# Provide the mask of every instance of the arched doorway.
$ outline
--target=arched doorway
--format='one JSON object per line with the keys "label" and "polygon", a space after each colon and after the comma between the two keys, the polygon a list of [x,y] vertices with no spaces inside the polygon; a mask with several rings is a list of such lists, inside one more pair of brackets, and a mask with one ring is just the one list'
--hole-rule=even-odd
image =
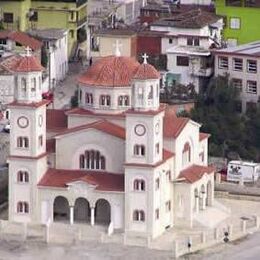
{"label": "arched doorway", "polygon": [[208,181],[207,186],[207,194],[206,205],[208,206],[212,206],[212,201],[213,203],[212,198],[213,200],[212,195],[212,191],[213,193],[212,189],[212,185],[211,181]]}
{"label": "arched doorway", "polygon": [[200,189],[199,200],[199,209],[202,210],[203,210],[205,205],[204,203],[206,190],[205,191],[205,186],[206,185],[202,184]]}
{"label": "arched doorway", "polygon": [[67,199],[66,198],[62,196],[59,196],[55,198],[53,206],[53,220],[56,221],[69,221],[70,215],[69,204]]}
{"label": "arched doorway", "polygon": [[98,224],[109,224],[111,220],[111,207],[108,201],[104,199],[100,199],[96,202],[95,211],[95,222]]}
{"label": "arched doorway", "polygon": [[90,220],[90,206],[88,200],[87,200],[84,198],[77,198],[74,205],[74,221],[83,222],[89,222]]}
{"label": "arched doorway", "polygon": [[198,212],[199,208],[199,193],[197,187],[194,191],[194,211],[197,212]]}

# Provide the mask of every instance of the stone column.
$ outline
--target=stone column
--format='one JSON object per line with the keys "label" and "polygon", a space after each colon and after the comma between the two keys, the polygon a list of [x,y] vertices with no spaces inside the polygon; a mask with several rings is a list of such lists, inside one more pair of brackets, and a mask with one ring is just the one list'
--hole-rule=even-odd
{"label": "stone column", "polygon": [[73,225],[74,223],[74,206],[70,206],[70,224]]}
{"label": "stone column", "polygon": [[202,193],[202,210],[205,210],[206,208],[206,193]]}
{"label": "stone column", "polygon": [[198,213],[199,211],[199,197],[195,197],[195,213]]}
{"label": "stone column", "polygon": [[94,226],[95,222],[95,207],[91,207],[91,226]]}

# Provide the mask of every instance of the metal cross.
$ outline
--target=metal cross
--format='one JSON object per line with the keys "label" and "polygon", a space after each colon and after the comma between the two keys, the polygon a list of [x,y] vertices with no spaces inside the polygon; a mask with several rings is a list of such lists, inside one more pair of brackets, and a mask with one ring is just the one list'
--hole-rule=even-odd
{"label": "metal cross", "polygon": [[122,44],[119,43],[119,40],[116,40],[116,43],[112,45],[115,47],[115,56],[121,56],[120,47],[122,47]]}
{"label": "metal cross", "polygon": [[26,54],[27,57],[31,56],[31,53],[32,49],[28,46],[25,48]]}

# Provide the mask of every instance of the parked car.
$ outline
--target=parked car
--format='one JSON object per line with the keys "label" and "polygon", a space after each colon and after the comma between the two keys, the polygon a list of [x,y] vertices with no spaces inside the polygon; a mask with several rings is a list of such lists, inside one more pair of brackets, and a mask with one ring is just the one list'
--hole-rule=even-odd
{"label": "parked car", "polygon": [[48,92],[42,93],[42,98],[51,102],[53,102],[53,93],[49,91]]}
{"label": "parked car", "polygon": [[10,133],[10,129],[11,129],[10,123],[7,123],[4,127],[3,129],[5,131],[3,132]]}

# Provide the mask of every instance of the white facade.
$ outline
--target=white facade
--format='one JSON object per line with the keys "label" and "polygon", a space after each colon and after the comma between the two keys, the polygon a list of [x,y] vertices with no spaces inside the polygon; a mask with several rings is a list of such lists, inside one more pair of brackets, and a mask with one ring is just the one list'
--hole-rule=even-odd
{"label": "white facade", "polygon": [[[162,53],[167,55],[167,68],[170,78],[174,79],[175,83],[185,84],[183,85],[193,84],[197,93],[207,80],[213,73],[213,65],[211,57],[210,48],[221,46],[221,34],[223,27],[223,21],[221,17],[216,22],[209,22],[208,24],[201,26],[189,27],[189,25],[179,28],[177,24],[176,26],[173,17],[173,22],[168,23],[159,21],[151,25],[151,31],[158,31],[167,32],[167,34],[161,39]],[[180,64],[177,60],[180,59],[186,59],[185,64]],[[183,13],[181,19],[185,20],[185,13]],[[187,17],[190,17],[191,12],[187,12]],[[203,15],[199,10],[197,16]],[[173,84],[170,80],[167,84]],[[176,20],[178,22],[177,17]]]}
{"label": "white facade", "polygon": [[260,47],[260,43],[258,42],[251,43],[235,47],[226,48],[214,52],[215,58],[215,76],[222,76],[229,75],[229,78],[235,87],[237,87],[240,93],[240,97],[242,104],[242,111],[244,112],[253,105],[257,105],[259,101],[260,85],[260,81],[258,73],[260,66],[260,58],[258,54]]}
{"label": "white facade", "polygon": [[[159,103],[159,75],[153,67],[146,63],[139,65],[128,58],[125,62],[133,62],[132,66],[138,66],[138,72],[131,77],[129,86],[106,87],[108,92],[104,93],[99,85],[84,85],[82,80],[80,86],[80,108],[68,112],[68,128],[54,136],[55,140],[54,152],[48,156],[52,168],[47,169],[47,162],[45,154],[46,122],[45,105],[33,105],[28,101],[39,100],[29,96],[27,102],[18,95],[16,104],[10,107],[12,115],[11,123],[12,129],[10,134],[11,138],[9,183],[10,187],[9,212],[9,219],[15,221],[44,223],[56,221],[66,221],[71,224],[78,221],[91,224],[108,225],[124,231],[127,236],[136,235],[152,239],[162,234],[166,228],[181,225],[192,227],[194,216],[213,204],[214,170],[207,165],[208,135],[199,134],[200,125],[186,118],[178,118]],[[27,141],[21,140],[22,148],[16,138],[21,136],[29,138]],[[107,101],[110,94],[118,102]],[[112,57],[116,63],[120,63],[120,58]],[[104,68],[93,64],[92,69]],[[106,108],[98,107],[105,102]],[[118,71],[117,80],[123,71]],[[128,106],[120,106],[127,101]],[[30,73],[29,77],[33,77],[34,73]],[[38,141],[44,140],[44,145]],[[180,125],[176,130],[175,124]],[[29,173],[30,179],[24,172]],[[23,172],[19,176],[16,172]],[[128,94],[130,98],[124,99]]]}

